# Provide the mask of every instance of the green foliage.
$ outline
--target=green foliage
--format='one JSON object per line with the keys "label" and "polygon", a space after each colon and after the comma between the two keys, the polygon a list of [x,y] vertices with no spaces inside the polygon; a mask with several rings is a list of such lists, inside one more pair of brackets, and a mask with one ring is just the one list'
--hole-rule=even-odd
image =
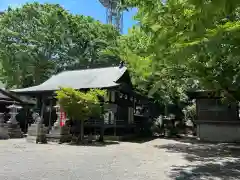
{"label": "green foliage", "polygon": [[189,120],[188,119],[194,122],[195,121],[197,116],[196,107],[196,103],[191,104],[189,105],[184,108],[186,117],[187,119],[185,120]]}
{"label": "green foliage", "polygon": [[236,0],[182,0],[152,1],[148,0],[124,0],[123,5],[129,7],[135,7],[139,10],[135,18],[139,23],[140,31],[150,38],[150,45],[146,45],[146,49],[148,53],[143,56],[147,57],[151,57],[151,61],[153,66],[153,72],[155,75],[153,78],[153,92],[161,91],[167,101],[179,96],[180,99],[184,99],[184,92],[189,89],[194,89],[200,87],[203,89],[214,89],[222,91],[229,97],[240,100],[240,96],[239,91],[240,87],[239,44],[238,46],[240,29],[239,22],[239,18],[240,2]]}
{"label": "green foliage", "polygon": [[57,98],[60,105],[64,110],[67,114],[68,116],[74,120],[82,120],[82,121],[86,120],[90,117],[99,117],[101,112],[101,108],[100,104],[99,97],[103,97],[107,94],[105,90],[96,89],[92,89],[87,92],[83,92],[69,88],[61,88],[60,90],[56,91],[57,96],[55,97]]}
{"label": "green foliage", "polygon": [[75,69],[82,65],[87,65],[102,62],[108,64],[116,62],[120,59],[124,60],[129,68],[134,86],[143,94],[153,96],[156,100],[166,103],[178,103],[182,100],[186,100],[185,91],[199,88],[204,89],[214,89],[223,91],[226,96],[240,100],[240,67],[239,34],[240,26],[239,22],[240,2],[236,0],[169,0],[165,1],[139,0],[121,0],[121,8],[129,8],[136,7],[138,11],[135,18],[139,23],[131,29],[127,35],[119,36],[112,26],[106,25],[87,17],[70,14],[57,5],[43,4],[27,4],[21,8],[13,10],[9,9],[7,13],[2,16],[0,22],[0,52],[2,75],[3,80],[9,85],[25,86],[34,84],[38,84],[51,75],[64,69]]}
{"label": "green foliage", "polygon": [[67,69],[77,69],[81,66],[87,67],[88,65],[101,63],[108,64],[116,63],[118,59],[111,59],[107,56],[101,56],[100,51],[109,46],[113,47],[119,34],[112,26],[103,24],[89,17],[71,14],[58,5],[33,3],[34,4],[25,4],[23,7],[14,9],[8,9],[0,19],[0,40],[1,80],[10,87],[15,85],[18,87],[23,87],[37,85],[41,83],[57,72]]}
{"label": "green foliage", "polygon": [[143,92],[145,95],[148,92],[146,83],[151,75],[152,75],[151,68],[151,57],[147,55],[145,56],[147,48],[150,43],[149,40],[150,38],[145,35],[138,27],[136,27],[129,31],[129,33],[118,38],[117,43],[117,47],[110,47],[106,50],[103,52],[106,54],[117,56],[122,60],[124,60],[127,64],[128,70],[130,71],[132,79],[133,84],[137,87],[139,91]]}
{"label": "green foliage", "polygon": [[[109,49],[106,53],[114,54],[118,56],[127,63],[127,66],[131,73],[132,81],[135,86],[142,94],[151,96],[157,101],[168,103],[175,103],[176,99],[180,100],[184,100],[186,97],[184,93],[185,90],[192,81],[186,78],[182,79],[180,75],[176,76],[177,71],[183,75],[184,70],[179,68],[181,65],[173,65],[167,62],[164,56],[159,57],[158,50],[153,51],[155,45],[154,34],[149,33],[143,30],[143,27],[135,26],[130,30],[128,34],[120,37],[117,42],[118,44],[117,48],[113,48]],[[186,85],[183,84],[186,83]]]}

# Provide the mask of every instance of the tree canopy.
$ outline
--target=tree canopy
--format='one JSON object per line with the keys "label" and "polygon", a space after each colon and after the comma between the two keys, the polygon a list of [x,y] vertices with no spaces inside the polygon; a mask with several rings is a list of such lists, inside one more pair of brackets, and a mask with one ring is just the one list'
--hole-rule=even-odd
{"label": "tree canopy", "polygon": [[199,88],[220,90],[228,97],[240,99],[238,91],[240,87],[239,44],[239,15],[240,3],[236,0],[171,0],[161,1],[139,0],[122,0],[121,8],[130,8],[134,7],[138,9],[135,19],[139,22],[125,35],[121,35],[110,25],[105,25],[89,17],[70,14],[58,5],[44,4],[26,4],[22,8],[10,9],[0,18],[0,52],[2,75],[3,80],[10,86],[15,85],[22,87],[40,83],[53,74],[66,69],[75,69],[81,66],[102,63],[110,64],[116,62],[120,59],[125,61],[130,71],[134,86],[143,94],[153,96],[156,100],[175,103],[186,99],[185,91]]}
{"label": "tree canopy", "polygon": [[[239,39],[239,2],[235,0],[179,0],[156,1],[142,0],[125,0],[122,5],[128,8],[135,7],[139,10],[134,18],[139,22],[137,26],[139,30],[133,34],[131,32],[127,35],[129,40],[134,37],[136,38],[140,31],[141,35],[137,40],[143,43],[144,48],[144,53],[139,53],[131,49],[131,53],[138,57],[138,65],[144,67],[146,63],[145,58],[150,58],[152,75],[153,79],[148,78],[148,83],[151,79],[152,89],[155,93],[163,92],[164,97],[168,99],[174,99],[177,95],[180,99],[184,99],[184,93],[186,90],[199,88],[204,89],[210,89],[219,90],[229,97],[239,99],[239,59],[239,47],[238,43]],[[141,37],[147,37],[149,43],[144,43]],[[127,62],[132,60],[129,55]],[[120,42],[126,37],[120,37]],[[136,71],[141,70],[139,67]],[[141,52],[142,48],[138,49]]]}
{"label": "tree canopy", "polygon": [[106,95],[106,91],[98,89],[91,89],[87,92],[83,92],[69,88],[65,88],[67,87],[63,88],[59,89],[61,90],[56,91],[56,98],[57,98],[60,105],[67,114],[67,116],[73,120],[85,121],[86,120],[90,117],[96,117],[100,116],[101,112],[101,110],[99,98],[101,97],[105,97]]}
{"label": "tree canopy", "polygon": [[73,15],[58,5],[52,4],[44,4],[34,3],[32,4],[27,4],[20,8],[12,9],[9,8],[0,18],[0,48],[1,70],[1,80],[10,87],[14,86],[23,87],[39,84],[46,80],[50,76],[60,71],[68,69],[76,69],[82,66],[88,66],[92,64],[97,64],[101,63],[108,64],[112,64],[118,62],[118,60],[108,56],[104,56],[100,54],[101,50],[109,46],[115,46],[116,38],[120,35],[112,26],[103,24],[89,17],[78,15]]}

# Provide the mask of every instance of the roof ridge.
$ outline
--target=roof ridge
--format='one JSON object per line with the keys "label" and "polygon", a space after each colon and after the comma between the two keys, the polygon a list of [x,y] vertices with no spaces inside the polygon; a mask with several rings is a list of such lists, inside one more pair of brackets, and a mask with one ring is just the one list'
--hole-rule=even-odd
{"label": "roof ridge", "polygon": [[59,74],[52,75],[54,76],[64,73],[68,72],[81,71],[93,70],[100,69],[104,69],[117,68],[122,69],[118,67],[120,66],[110,66],[108,67],[102,67],[94,68],[80,69],[71,70],[67,70],[57,73]]}

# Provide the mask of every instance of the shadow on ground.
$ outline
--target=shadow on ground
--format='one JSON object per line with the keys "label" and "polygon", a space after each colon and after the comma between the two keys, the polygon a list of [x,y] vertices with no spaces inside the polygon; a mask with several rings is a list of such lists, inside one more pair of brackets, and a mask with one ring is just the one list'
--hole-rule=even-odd
{"label": "shadow on ground", "polygon": [[232,144],[220,144],[202,143],[195,140],[187,139],[175,139],[176,142],[174,143],[163,145],[156,145],[155,147],[160,149],[164,149],[172,153],[182,153],[184,157],[190,164],[186,166],[173,166],[172,169],[171,178],[177,180],[193,180],[206,179],[210,180],[221,179],[225,180],[240,179],[240,145]]}
{"label": "shadow on ground", "polygon": [[122,140],[122,142],[139,143],[140,144],[144,143],[149,142],[157,138],[158,137],[134,137],[136,138],[133,138]]}
{"label": "shadow on ground", "polygon": [[95,147],[105,147],[107,146],[119,144],[119,142],[115,141],[106,141],[104,142],[97,142],[87,143],[89,142],[81,143],[66,143],[67,145],[78,146],[88,146],[92,147],[90,146]]}

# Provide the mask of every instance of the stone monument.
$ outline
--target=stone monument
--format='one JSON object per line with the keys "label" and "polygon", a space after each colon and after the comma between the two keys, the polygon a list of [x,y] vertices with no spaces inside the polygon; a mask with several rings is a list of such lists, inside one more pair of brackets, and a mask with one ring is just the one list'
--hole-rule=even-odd
{"label": "stone monument", "polygon": [[4,113],[0,113],[0,140],[5,139],[9,139],[8,130],[8,128],[7,124],[4,123]]}
{"label": "stone monument", "polygon": [[9,106],[6,108],[10,109],[9,115],[10,113],[10,118],[8,122],[7,121],[8,127],[8,133],[10,138],[23,138],[23,134],[20,128],[19,124],[16,119],[16,115],[18,114],[18,109],[19,111],[22,107],[14,104]]}
{"label": "stone monument", "polygon": [[34,120],[34,123],[28,128],[28,132],[27,141],[30,142],[43,143],[47,143],[46,135],[47,133],[47,127],[45,127],[39,114],[37,113],[33,113],[32,116]]}

